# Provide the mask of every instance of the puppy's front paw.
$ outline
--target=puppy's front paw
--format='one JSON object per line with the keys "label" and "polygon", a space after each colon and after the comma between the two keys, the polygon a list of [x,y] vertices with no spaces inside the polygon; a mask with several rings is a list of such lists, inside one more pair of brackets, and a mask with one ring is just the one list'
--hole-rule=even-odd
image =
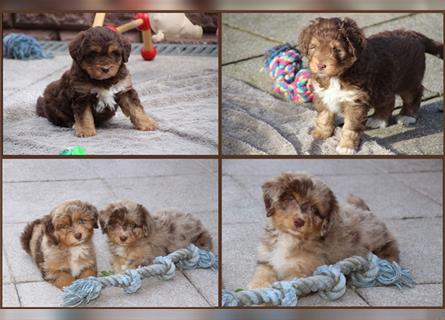
{"label": "puppy's front paw", "polygon": [[152,120],[149,118],[139,121],[135,124],[135,128],[138,130],[145,131],[153,131],[157,129],[157,127],[156,122]]}
{"label": "puppy's front paw", "polygon": [[339,154],[344,155],[352,155],[356,153],[356,150],[354,148],[348,147],[337,146],[336,148],[336,152]]}
{"label": "puppy's front paw", "polygon": [[88,137],[95,136],[96,134],[96,129],[93,127],[79,127],[75,125],[74,126],[76,136],[81,137]]}
{"label": "puppy's front paw", "polygon": [[386,128],[388,123],[386,120],[380,119],[373,117],[369,117],[371,118],[368,118],[366,123],[366,127],[374,129],[381,128]]}
{"label": "puppy's front paw", "polygon": [[315,139],[321,140],[322,139],[326,139],[332,136],[333,132],[332,132],[328,130],[321,130],[318,128],[314,128],[311,132],[312,137]]}
{"label": "puppy's front paw", "polygon": [[415,117],[403,115],[399,115],[397,118],[397,123],[400,124],[405,125],[403,126],[408,126],[416,123],[416,121],[417,121]]}

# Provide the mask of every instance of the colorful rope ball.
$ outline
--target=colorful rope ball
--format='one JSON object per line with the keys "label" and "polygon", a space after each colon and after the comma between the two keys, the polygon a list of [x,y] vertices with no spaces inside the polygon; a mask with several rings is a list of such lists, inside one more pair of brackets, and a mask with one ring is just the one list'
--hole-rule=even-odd
{"label": "colorful rope ball", "polygon": [[273,91],[278,94],[285,96],[289,100],[298,103],[302,103],[311,102],[313,99],[313,90],[310,78],[310,71],[306,69],[302,69],[303,62],[301,52],[289,44],[283,44],[274,47],[268,50],[265,55],[265,68],[274,81],[273,87]]}

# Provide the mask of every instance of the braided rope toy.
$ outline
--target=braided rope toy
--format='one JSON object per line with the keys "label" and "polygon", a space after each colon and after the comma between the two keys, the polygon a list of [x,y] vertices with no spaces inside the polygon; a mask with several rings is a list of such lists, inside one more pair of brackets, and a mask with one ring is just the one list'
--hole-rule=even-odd
{"label": "braided rope toy", "polygon": [[380,285],[401,287],[414,287],[415,282],[411,273],[407,270],[402,268],[395,262],[385,260],[379,258],[370,252],[367,257],[355,256],[342,260],[333,265],[325,265],[318,267],[312,276],[304,278],[296,278],[290,281],[278,281],[272,284],[272,288],[264,288],[240,291],[236,292],[227,290],[223,290],[222,304],[229,307],[268,304],[276,306],[296,306],[298,302],[298,296],[305,295],[318,291],[320,296],[324,299],[331,300],[336,300],[342,297],[346,291],[346,276],[350,277],[353,286],[363,288]]}
{"label": "braided rope toy", "polygon": [[208,269],[216,269],[218,264],[218,260],[216,255],[209,251],[203,250],[191,244],[186,248],[180,249],[165,256],[156,257],[153,264],[135,269],[128,270],[123,274],[112,275],[103,277],[90,277],[74,281],[71,285],[64,288],[63,299],[63,303],[64,307],[75,307],[95,299],[99,297],[102,290],[108,287],[122,287],[126,293],[130,294],[136,292],[141,287],[142,279],[150,277],[157,276],[163,280],[169,280],[174,277],[176,269],[176,264],[183,270],[187,270],[199,268]]}
{"label": "braided rope toy", "polygon": [[301,52],[297,49],[286,43],[281,45],[276,46],[268,50],[265,55],[265,60],[264,67],[274,81],[273,87],[273,91],[284,96],[289,100],[298,103],[312,102],[313,98],[313,90],[310,79],[310,71],[306,69],[302,69],[302,64],[303,64]]}

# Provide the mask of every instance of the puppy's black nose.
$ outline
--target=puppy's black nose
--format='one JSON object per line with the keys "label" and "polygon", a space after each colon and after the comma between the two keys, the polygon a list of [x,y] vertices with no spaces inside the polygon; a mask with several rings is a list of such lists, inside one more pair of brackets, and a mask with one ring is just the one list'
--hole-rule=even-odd
{"label": "puppy's black nose", "polygon": [[74,236],[77,240],[81,240],[82,236],[82,234],[80,233],[75,233]]}
{"label": "puppy's black nose", "polygon": [[108,73],[110,69],[110,67],[101,67],[101,69],[104,73]]}
{"label": "puppy's black nose", "polygon": [[320,72],[321,71],[323,70],[327,67],[326,64],[317,64],[317,66]]}
{"label": "puppy's black nose", "polygon": [[299,218],[295,220],[294,223],[295,227],[297,228],[301,228],[303,225],[304,227],[305,221],[302,219]]}
{"label": "puppy's black nose", "polygon": [[123,242],[125,242],[126,241],[128,237],[126,236],[120,236],[120,240]]}

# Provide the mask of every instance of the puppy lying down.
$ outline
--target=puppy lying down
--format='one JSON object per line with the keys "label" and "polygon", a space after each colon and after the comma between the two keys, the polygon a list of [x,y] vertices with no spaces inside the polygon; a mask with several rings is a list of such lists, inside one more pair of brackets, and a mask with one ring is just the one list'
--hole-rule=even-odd
{"label": "puppy lying down", "polygon": [[161,210],[152,215],[142,205],[125,200],[112,203],[99,213],[99,222],[102,230],[107,236],[107,240],[112,257],[112,268],[115,273],[121,273],[128,269],[151,264],[154,258],[158,256],[163,256],[176,250],[183,248],[192,243],[203,249],[210,250],[212,246],[211,236],[201,222],[190,214],[186,214],[175,210]]}
{"label": "puppy lying down", "polygon": [[346,258],[355,255],[365,256],[370,250],[381,258],[399,262],[399,249],[395,239],[386,227],[370,210],[363,200],[354,196],[350,196],[345,204],[339,205],[334,194],[325,183],[304,173],[286,173],[267,182],[262,186],[267,219],[264,235],[258,249],[256,272],[248,285],[250,289],[268,287],[276,280],[290,280],[296,277],[303,277],[311,275],[319,265],[332,264]]}
{"label": "puppy lying down", "polygon": [[39,268],[43,278],[58,287],[62,288],[71,284],[74,280],[96,275],[96,258],[94,246],[92,239],[94,228],[98,228],[97,221],[98,213],[96,208],[88,203],[75,200],[73,201],[66,201],[55,208],[47,215],[28,224],[21,235],[21,243],[23,248],[32,258]]}
{"label": "puppy lying down", "polygon": [[115,115],[118,106],[128,118],[129,117],[135,128],[143,131],[155,130],[156,124],[145,112],[137,93],[133,87],[130,75],[125,65],[128,60],[131,50],[131,44],[118,33],[103,27],[94,27],[78,34],[69,46],[69,52],[73,60],[71,68],[63,74],[62,78],[49,84],[46,88],[42,96],[38,98],[36,108],[38,115],[46,118],[55,125],[66,127],[73,127],[77,136],[82,137],[96,136],[96,126],[108,120]]}

